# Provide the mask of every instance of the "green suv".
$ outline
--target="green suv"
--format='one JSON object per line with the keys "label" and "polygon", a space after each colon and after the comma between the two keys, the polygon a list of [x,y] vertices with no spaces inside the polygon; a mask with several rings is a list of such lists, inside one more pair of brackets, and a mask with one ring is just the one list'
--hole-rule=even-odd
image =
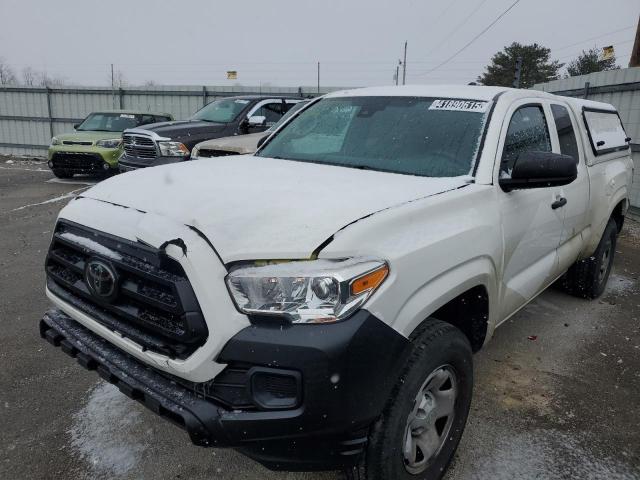
{"label": "green suv", "polygon": [[74,126],[76,132],[57,135],[52,138],[48,153],[48,164],[57,178],[70,178],[75,174],[108,174],[112,172],[117,172],[119,158],[122,153],[122,132],[126,129],[154,123],[172,121],[173,117],[169,114],[131,111],[106,111],[90,113],[83,122]]}

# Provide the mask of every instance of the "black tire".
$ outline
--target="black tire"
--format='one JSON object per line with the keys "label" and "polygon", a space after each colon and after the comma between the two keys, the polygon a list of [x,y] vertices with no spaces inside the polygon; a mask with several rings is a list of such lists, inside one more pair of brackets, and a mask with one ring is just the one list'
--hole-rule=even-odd
{"label": "black tire", "polygon": [[[427,320],[412,337],[412,350],[404,366],[398,382],[381,416],[372,429],[365,459],[364,471],[368,480],[407,479],[423,479],[436,480],[442,477],[453,457],[463,433],[471,402],[473,382],[472,349],[466,336],[452,325],[436,320]],[[408,439],[413,439],[417,431],[410,430],[409,419],[428,379],[442,371],[445,366],[454,372],[453,380],[446,380],[455,386],[457,392],[454,396],[452,419],[429,414],[420,418],[440,418],[434,423],[437,430],[439,422],[443,422],[439,445],[432,457],[426,459],[422,456],[423,470],[410,472],[411,466],[409,461],[405,460],[405,446]],[[438,393],[447,391],[447,383],[435,388]],[[419,448],[407,450],[418,452]]]}
{"label": "black tire", "polygon": [[618,231],[616,222],[612,219],[610,219],[605,229],[602,237],[595,252],[588,258],[578,261],[572,265],[562,279],[561,284],[564,290],[573,295],[578,297],[594,299],[600,296],[604,291],[612,268],[615,252]]}
{"label": "black tire", "polygon": [[64,179],[68,179],[73,177],[74,174],[66,170],[58,169],[52,169],[53,174],[58,178]]}

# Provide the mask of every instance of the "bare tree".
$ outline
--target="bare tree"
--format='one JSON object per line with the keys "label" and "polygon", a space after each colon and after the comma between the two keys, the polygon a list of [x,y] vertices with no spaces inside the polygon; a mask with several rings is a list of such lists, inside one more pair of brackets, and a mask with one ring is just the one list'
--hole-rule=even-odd
{"label": "bare tree", "polygon": [[27,86],[33,86],[36,84],[37,80],[38,72],[37,72],[32,68],[28,66],[22,70],[22,83]]}
{"label": "bare tree", "polygon": [[53,77],[43,71],[43,72],[35,72],[36,78],[36,85],[43,87],[61,87],[67,84],[65,77],[57,76]]}
{"label": "bare tree", "polygon": [[12,85],[17,83],[17,79],[15,74],[13,70],[9,65],[5,63],[3,58],[0,58],[0,85]]}
{"label": "bare tree", "polygon": [[127,86],[128,82],[124,74],[121,70],[115,69],[112,77],[109,73],[108,82],[114,89],[123,88]]}
{"label": "bare tree", "polygon": [[157,86],[157,83],[153,80],[148,80],[144,82],[143,86],[148,87],[153,87]]}

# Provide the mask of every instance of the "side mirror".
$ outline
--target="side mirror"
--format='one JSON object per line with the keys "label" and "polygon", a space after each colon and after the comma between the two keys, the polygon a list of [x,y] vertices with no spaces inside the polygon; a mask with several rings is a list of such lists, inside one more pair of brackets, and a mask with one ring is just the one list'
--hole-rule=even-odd
{"label": "side mirror", "polygon": [[75,129],[76,131],[81,124],[79,123],[77,123],[73,125],[74,131]]}
{"label": "side mirror", "polygon": [[507,192],[516,189],[524,189],[549,187],[566,185],[574,181],[577,177],[577,164],[575,159],[571,156],[548,152],[531,151],[521,153],[517,158],[513,166],[510,178],[500,178],[499,183],[502,189]]}
{"label": "side mirror", "polygon": [[248,123],[249,127],[258,127],[265,126],[266,122],[266,117],[264,116],[252,116],[248,118]]}

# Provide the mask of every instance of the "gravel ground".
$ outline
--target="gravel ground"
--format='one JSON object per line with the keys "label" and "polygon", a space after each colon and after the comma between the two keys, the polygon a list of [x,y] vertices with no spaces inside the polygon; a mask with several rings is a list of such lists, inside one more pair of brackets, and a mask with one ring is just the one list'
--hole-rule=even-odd
{"label": "gravel ground", "polygon": [[[469,423],[447,480],[486,479],[640,479],[640,245],[640,224],[629,221],[618,243],[615,267],[605,295],[595,302],[577,299],[550,289],[498,330],[486,349],[475,356],[476,387]],[[69,197],[87,187],[92,180],[56,181],[44,164],[31,161],[0,161],[0,319],[2,347],[0,351],[0,478],[7,479],[303,479],[341,479],[341,473],[291,474],[271,472],[232,450],[207,450],[191,446],[185,433],[160,420],[39,339],[36,323],[49,305],[44,295],[43,261],[56,216]]]}

